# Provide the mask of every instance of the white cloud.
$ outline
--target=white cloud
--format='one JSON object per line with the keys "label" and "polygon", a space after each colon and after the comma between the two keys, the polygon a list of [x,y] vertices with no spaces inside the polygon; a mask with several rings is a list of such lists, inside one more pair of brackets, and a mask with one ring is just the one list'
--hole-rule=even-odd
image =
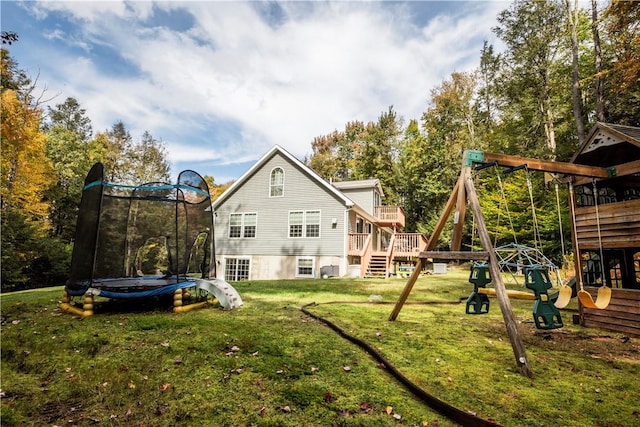
{"label": "white cloud", "polygon": [[[86,40],[109,47],[135,70],[129,75],[112,75],[87,57],[58,57],[59,86],[64,84],[66,96],[75,96],[87,110],[98,131],[121,119],[136,136],[147,130],[167,143],[172,161],[215,159],[222,164],[256,159],[274,144],[280,144],[300,157],[310,152],[310,142],[316,136],[340,129],[350,120],[373,121],[391,105],[406,119],[419,118],[426,107],[429,91],[454,71],[463,71],[477,66],[483,39],[490,37],[496,14],[505,7],[505,3],[450,4],[448,15],[440,15],[427,22],[418,23],[411,16],[412,9],[406,5],[391,3],[281,3],[276,21],[266,19],[264,3],[211,2],[162,3],[131,2],[47,2],[34,5],[40,15],[53,10],[72,16]],[[152,27],[154,9],[169,12],[181,6],[192,15],[193,27],[184,32],[171,31],[166,26]],[[432,4],[425,2],[411,6],[429,8]],[[221,125],[224,129],[222,141],[218,130]],[[68,42],[78,40],[75,34]]]}

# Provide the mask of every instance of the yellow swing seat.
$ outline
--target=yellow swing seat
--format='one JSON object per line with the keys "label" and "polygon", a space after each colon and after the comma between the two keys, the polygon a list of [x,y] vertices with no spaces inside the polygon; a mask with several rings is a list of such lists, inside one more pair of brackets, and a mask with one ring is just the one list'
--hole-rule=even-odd
{"label": "yellow swing seat", "polygon": [[587,308],[592,309],[606,309],[610,302],[611,298],[611,288],[604,285],[599,287],[597,295],[597,298],[594,302],[592,295],[588,292],[581,288],[578,292],[578,297],[582,305]]}
{"label": "yellow swing seat", "polygon": [[566,284],[563,284],[558,291],[558,295],[557,299],[554,304],[556,308],[564,308],[570,303],[572,296],[573,291],[571,287]]}

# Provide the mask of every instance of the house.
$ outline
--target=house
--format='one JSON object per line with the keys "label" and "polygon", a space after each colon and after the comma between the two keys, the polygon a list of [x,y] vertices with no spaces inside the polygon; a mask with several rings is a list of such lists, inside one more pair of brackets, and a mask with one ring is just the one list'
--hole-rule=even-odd
{"label": "house", "polygon": [[404,211],[400,206],[382,206],[383,191],[377,179],[332,183],[325,180],[302,162],[277,144],[263,156],[213,203],[215,226],[215,251],[219,270],[227,281],[270,279],[282,279],[342,276],[366,277],[376,275],[387,276],[394,261],[418,252],[426,243],[426,239],[418,234],[397,233],[404,225]]}
{"label": "house", "polygon": [[571,206],[574,225],[574,237],[575,255],[580,264],[575,266],[581,273],[581,278],[586,290],[595,295],[599,286],[606,285],[611,287],[611,303],[603,310],[582,307],[580,312],[581,322],[584,326],[611,330],[640,336],[640,128],[598,122],[570,161],[576,164],[607,168],[607,178],[596,180],[585,178],[575,178],[572,182],[575,197]]}

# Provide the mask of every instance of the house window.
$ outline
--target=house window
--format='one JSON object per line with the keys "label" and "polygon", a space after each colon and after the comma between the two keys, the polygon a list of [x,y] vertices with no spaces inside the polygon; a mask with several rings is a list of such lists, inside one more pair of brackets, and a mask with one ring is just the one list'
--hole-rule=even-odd
{"label": "house window", "polygon": [[282,197],[284,192],[284,170],[278,166],[271,171],[270,180],[270,197]]}
{"label": "house window", "polygon": [[230,215],[229,228],[229,238],[241,238],[242,222],[242,214],[233,213]]}
{"label": "house window", "polygon": [[640,250],[639,252],[635,252],[633,255],[633,263],[634,267],[635,279],[636,284],[640,284]]}
{"label": "house window", "polygon": [[314,277],[314,258],[297,258],[296,276],[301,277]]}
{"label": "house window", "polygon": [[294,238],[303,237],[304,211],[294,211],[289,213],[289,237]]}
{"label": "house window", "polygon": [[320,238],[320,220],[321,218],[320,211],[289,211],[289,238],[300,238],[304,237],[311,238]]}
{"label": "house window", "polygon": [[257,218],[257,213],[245,213],[243,219],[243,237],[248,238],[256,238]]}
{"label": "house window", "polygon": [[256,238],[257,220],[257,213],[230,213],[229,230],[229,238]]}
{"label": "house window", "polygon": [[306,231],[306,237],[313,237],[315,238],[320,237],[320,211],[308,211],[305,213]]}
{"label": "house window", "polygon": [[225,280],[230,281],[236,281],[247,280],[249,279],[250,259],[246,258],[225,258]]}

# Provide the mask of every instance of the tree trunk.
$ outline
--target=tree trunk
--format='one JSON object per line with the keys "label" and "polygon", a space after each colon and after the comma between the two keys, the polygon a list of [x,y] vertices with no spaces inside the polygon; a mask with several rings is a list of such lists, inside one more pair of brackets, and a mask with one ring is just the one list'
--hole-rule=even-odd
{"label": "tree trunk", "polygon": [[592,10],[592,22],[591,26],[594,44],[595,68],[595,75],[594,82],[596,97],[595,108],[597,121],[605,122],[604,105],[604,93],[602,77],[602,58],[601,49],[598,26],[597,0],[591,0]]}
{"label": "tree trunk", "polygon": [[585,137],[585,129],[583,115],[582,97],[579,76],[579,69],[578,42],[577,38],[578,12],[578,0],[574,0],[573,8],[571,7],[570,0],[565,0],[569,25],[570,25],[572,61],[572,102],[574,119],[576,124],[577,134],[579,145],[583,144]]}

